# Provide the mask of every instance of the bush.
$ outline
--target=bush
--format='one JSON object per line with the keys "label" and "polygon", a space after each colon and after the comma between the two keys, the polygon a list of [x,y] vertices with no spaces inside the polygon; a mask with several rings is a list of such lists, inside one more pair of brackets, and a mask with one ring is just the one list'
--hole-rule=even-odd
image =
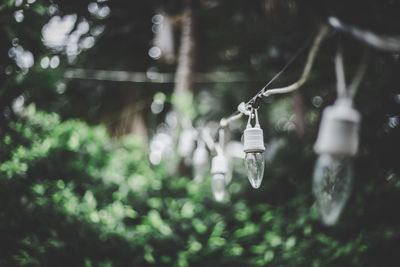
{"label": "bush", "polygon": [[[392,255],[398,245],[398,228],[388,225],[378,229],[367,228],[363,223],[351,227],[343,223],[335,229],[326,229],[319,224],[310,194],[309,183],[290,183],[269,179],[263,190],[251,193],[246,179],[235,179],[230,187],[231,203],[217,203],[213,201],[209,186],[209,176],[202,185],[183,177],[169,177],[164,166],[152,167],[148,161],[146,145],[137,137],[131,136],[117,142],[110,141],[103,127],[91,127],[77,120],[60,121],[57,115],[36,111],[34,106],[29,106],[16,122],[10,123],[9,129],[1,139],[0,188],[0,266],[192,266],[262,266],[270,263],[274,266],[310,266],[345,265],[372,266],[377,260],[369,261],[369,253],[381,256],[377,259],[387,267],[394,259]],[[281,196],[278,202],[267,196],[278,192]],[[378,248],[376,241],[385,246]]]}

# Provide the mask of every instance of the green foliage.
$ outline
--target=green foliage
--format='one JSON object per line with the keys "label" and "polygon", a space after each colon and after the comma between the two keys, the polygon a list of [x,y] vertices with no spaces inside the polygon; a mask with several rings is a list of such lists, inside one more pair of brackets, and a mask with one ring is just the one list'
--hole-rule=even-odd
{"label": "green foliage", "polygon": [[[208,179],[202,184],[197,184],[184,177],[168,177],[164,166],[154,168],[148,163],[146,148],[138,137],[129,137],[117,142],[110,141],[103,127],[89,127],[85,123],[75,120],[61,122],[57,115],[36,111],[34,106],[30,106],[23,111],[18,121],[10,124],[10,130],[1,139],[0,188],[0,233],[1,239],[0,266],[138,266],[194,266],[208,264],[212,266],[262,266],[269,264],[276,266],[324,266],[338,264],[368,266],[365,255],[375,247],[371,242],[377,235],[384,232],[386,242],[394,242],[400,232],[395,228],[378,229],[370,232],[362,229],[350,235],[341,235],[341,229],[328,231],[320,226],[314,208],[309,209],[310,197],[305,190],[298,188],[302,193],[289,197],[285,205],[268,204],[244,196],[249,190],[239,190],[231,195],[231,204],[214,202],[211,196]],[[235,179],[231,187],[248,188],[247,181]]]}

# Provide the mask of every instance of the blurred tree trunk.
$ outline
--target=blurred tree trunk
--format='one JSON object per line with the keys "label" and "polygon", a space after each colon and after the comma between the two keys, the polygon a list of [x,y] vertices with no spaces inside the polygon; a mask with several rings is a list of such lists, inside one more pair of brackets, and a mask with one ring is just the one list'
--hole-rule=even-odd
{"label": "blurred tree trunk", "polygon": [[[186,0],[184,3],[184,8],[182,16],[180,45],[176,73],[175,72],[174,88],[173,92],[175,101],[174,104],[174,108],[177,112],[180,119],[180,126],[178,132],[176,143],[179,147],[180,143],[178,139],[182,137],[181,134],[185,128],[188,128],[191,122],[186,113],[188,111],[183,108],[182,103],[188,101],[186,97],[192,88],[193,83],[192,78],[193,74],[194,52],[195,47],[193,29],[193,21],[192,0]],[[188,167],[182,159],[176,167],[177,172],[190,175],[192,170]]]}
{"label": "blurred tree trunk", "polygon": [[139,92],[144,91],[137,88],[133,88],[129,86],[127,87],[120,88],[120,92],[119,101],[121,104],[120,108],[116,111],[107,112],[107,113],[104,119],[107,123],[108,127],[107,127],[110,134],[113,138],[117,138],[128,134],[132,134],[140,136],[147,139],[148,135],[143,109],[145,104]]}
{"label": "blurred tree trunk", "polygon": [[190,0],[186,0],[184,9],[183,14],[183,19],[181,25],[181,35],[179,52],[178,63],[175,79],[174,94],[178,95],[187,92],[191,89],[192,85],[192,79],[194,55],[194,48],[193,25],[193,14]]}
{"label": "blurred tree trunk", "polygon": [[298,91],[293,92],[292,95],[291,100],[293,109],[295,116],[295,131],[298,137],[300,138],[304,137],[305,133],[305,109],[303,101],[301,92],[297,90]]}

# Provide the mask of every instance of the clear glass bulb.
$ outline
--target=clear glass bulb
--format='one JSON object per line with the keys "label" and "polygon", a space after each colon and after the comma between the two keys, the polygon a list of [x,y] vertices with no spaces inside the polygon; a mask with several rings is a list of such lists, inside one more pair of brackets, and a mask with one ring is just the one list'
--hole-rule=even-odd
{"label": "clear glass bulb", "polygon": [[213,175],[211,183],[212,189],[213,194],[216,201],[220,202],[221,201],[225,198],[226,192],[225,178],[224,174],[218,173]]}
{"label": "clear glass bulb", "polygon": [[316,198],[317,207],[323,223],[326,225],[334,225],[337,221],[349,197],[350,193],[353,173],[352,166],[352,162],[351,158],[340,156],[336,156],[328,154],[321,154],[319,157],[315,166],[313,177],[313,192]]}
{"label": "clear glass bulb", "polygon": [[264,153],[262,152],[247,152],[245,156],[245,165],[247,170],[248,178],[252,186],[252,187],[256,189],[260,187],[264,174],[264,165],[265,167],[264,159]]}

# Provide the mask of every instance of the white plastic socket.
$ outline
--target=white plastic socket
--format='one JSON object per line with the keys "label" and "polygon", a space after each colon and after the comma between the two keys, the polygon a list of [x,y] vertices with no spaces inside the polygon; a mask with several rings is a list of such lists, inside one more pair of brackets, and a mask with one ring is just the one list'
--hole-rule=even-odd
{"label": "white plastic socket", "polygon": [[220,154],[212,158],[211,173],[214,174],[223,174],[227,173],[228,169],[228,162],[226,157]]}
{"label": "white plastic socket", "polygon": [[349,105],[345,103],[338,102],[333,105],[326,107],[323,113],[318,135],[317,140],[314,146],[315,153],[321,154],[328,153],[328,154],[353,156],[357,153],[359,141],[359,130],[361,117],[359,112]]}
{"label": "white plastic socket", "polygon": [[258,126],[254,126],[256,127],[248,127],[245,129],[243,139],[244,137],[244,144],[243,148],[244,152],[248,153],[251,152],[262,152],[265,150],[264,143],[263,134],[263,130]]}

